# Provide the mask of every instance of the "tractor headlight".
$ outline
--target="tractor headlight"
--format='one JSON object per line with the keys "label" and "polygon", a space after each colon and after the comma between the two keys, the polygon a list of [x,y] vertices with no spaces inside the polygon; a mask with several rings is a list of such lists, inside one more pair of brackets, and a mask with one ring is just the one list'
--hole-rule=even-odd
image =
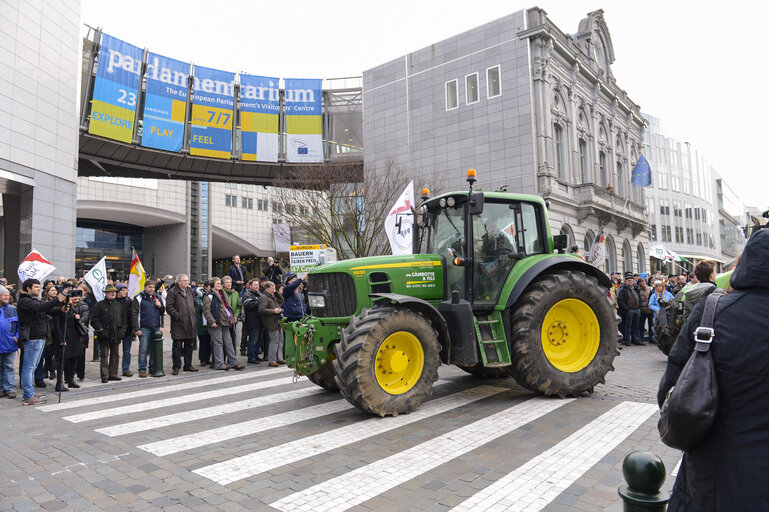
{"label": "tractor headlight", "polygon": [[325,308],[325,297],[322,295],[308,294],[308,300],[310,308]]}

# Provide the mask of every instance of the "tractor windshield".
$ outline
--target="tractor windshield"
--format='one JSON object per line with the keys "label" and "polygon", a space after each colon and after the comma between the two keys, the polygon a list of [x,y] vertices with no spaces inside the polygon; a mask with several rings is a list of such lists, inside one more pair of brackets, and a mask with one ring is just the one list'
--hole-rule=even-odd
{"label": "tractor windshield", "polygon": [[460,291],[460,297],[465,298],[465,273],[463,268],[451,264],[452,258],[449,254],[451,248],[459,256],[465,255],[464,226],[464,203],[446,206],[430,211],[427,221],[427,254],[437,254],[445,258],[448,264],[446,276],[449,294],[454,290]]}

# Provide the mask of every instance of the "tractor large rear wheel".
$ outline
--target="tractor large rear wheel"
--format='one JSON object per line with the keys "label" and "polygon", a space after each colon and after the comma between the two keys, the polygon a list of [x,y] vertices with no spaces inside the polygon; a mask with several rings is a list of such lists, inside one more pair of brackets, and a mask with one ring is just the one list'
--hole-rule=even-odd
{"label": "tractor large rear wheel", "polygon": [[605,374],[614,369],[612,363],[617,352],[618,331],[617,317],[607,291],[596,278],[579,271],[561,271],[544,276],[533,284],[517,303],[512,313],[513,346],[513,362],[511,373],[518,383],[530,390],[548,395],[573,396],[592,391],[595,385],[605,382]]}
{"label": "tractor large rear wheel", "polygon": [[359,317],[351,318],[349,326],[341,332],[341,341],[335,345],[336,358],[332,363],[338,387],[344,396],[354,405],[364,411],[382,416],[408,413],[418,408],[431,393],[433,384],[437,379],[440,347],[436,332],[428,320],[416,312],[404,308],[388,305],[364,309]]}

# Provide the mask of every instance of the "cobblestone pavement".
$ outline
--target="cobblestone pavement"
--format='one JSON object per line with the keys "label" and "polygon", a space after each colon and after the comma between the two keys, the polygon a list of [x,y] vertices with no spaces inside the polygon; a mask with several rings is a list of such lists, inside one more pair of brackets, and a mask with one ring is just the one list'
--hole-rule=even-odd
{"label": "cobblestone pavement", "polygon": [[[622,511],[616,488],[622,483],[621,462],[633,450],[650,450],[661,456],[670,475],[681,454],[662,445],[656,431],[656,390],[666,359],[654,346],[626,347],[615,361],[615,369],[591,396],[565,400],[532,396],[509,379],[478,381],[455,367],[442,367],[432,397],[417,412],[392,418],[377,418],[358,412],[336,393],[326,392],[303,379],[293,383],[291,370],[251,366],[244,372],[209,371],[156,379],[131,379],[64,393],[60,405],[51,390],[47,406],[22,407],[19,400],[0,399],[0,475],[0,510],[86,510],[93,511],[160,510],[405,511],[481,510]],[[674,479],[670,476],[662,489],[669,490]]]}

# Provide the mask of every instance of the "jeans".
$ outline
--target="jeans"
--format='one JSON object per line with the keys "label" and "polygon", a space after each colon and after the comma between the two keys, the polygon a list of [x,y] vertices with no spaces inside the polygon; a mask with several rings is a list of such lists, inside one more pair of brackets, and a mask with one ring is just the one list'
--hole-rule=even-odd
{"label": "jeans", "polygon": [[260,327],[256,327],[248,330],[247,357],[248,361],[253,361],[257,359],[261,348],[263,344],[263,329]]}
{"label": "jeans", "polygon": [[639,328],[641,314],[640,313],[640,309],[630,309],[625,314],[624,321],[623,342],[626,346],[632,343],[640,343]]}
{"label": "jeans", "polygon": [[648,326],[648,338],[650,342],[654,343],[653,328],[653,324],[654,312],[647,314],[641,313],[639,332],[641,338],[643,338],[644,332]]}
{"label": "jeans", "polygon": [[146,372],[147,368],[147,356],[149,353],[149,364],[150,368],[154,368],[154,351],[150,346],[153,337],[153,333],[161,330],[158,328],[141,328],[142,333],[139,338],[138,367],[139,372]]}
{"label": "jeans", "polygon": [[11,352],[0,354],[0,386],[5,393],[10,393],[14,391],[15,381],[14,364],[16,352]]}
{"label": "jeans", "polygon": [[45,345],[45,339],[30,339],[25,343],[23,348],[24,354],[23,368],[21,370],[21,374],[20,381],[23,392],[23,397],[26,401],[34,396],[34,374],[42,355]]}
{"label": "jeans", "polygon": [[131,355],[130,353],[132,345],[132,335],[127,335],[123,338],[122,355],[122,372],[129,372],[130,370]]}

